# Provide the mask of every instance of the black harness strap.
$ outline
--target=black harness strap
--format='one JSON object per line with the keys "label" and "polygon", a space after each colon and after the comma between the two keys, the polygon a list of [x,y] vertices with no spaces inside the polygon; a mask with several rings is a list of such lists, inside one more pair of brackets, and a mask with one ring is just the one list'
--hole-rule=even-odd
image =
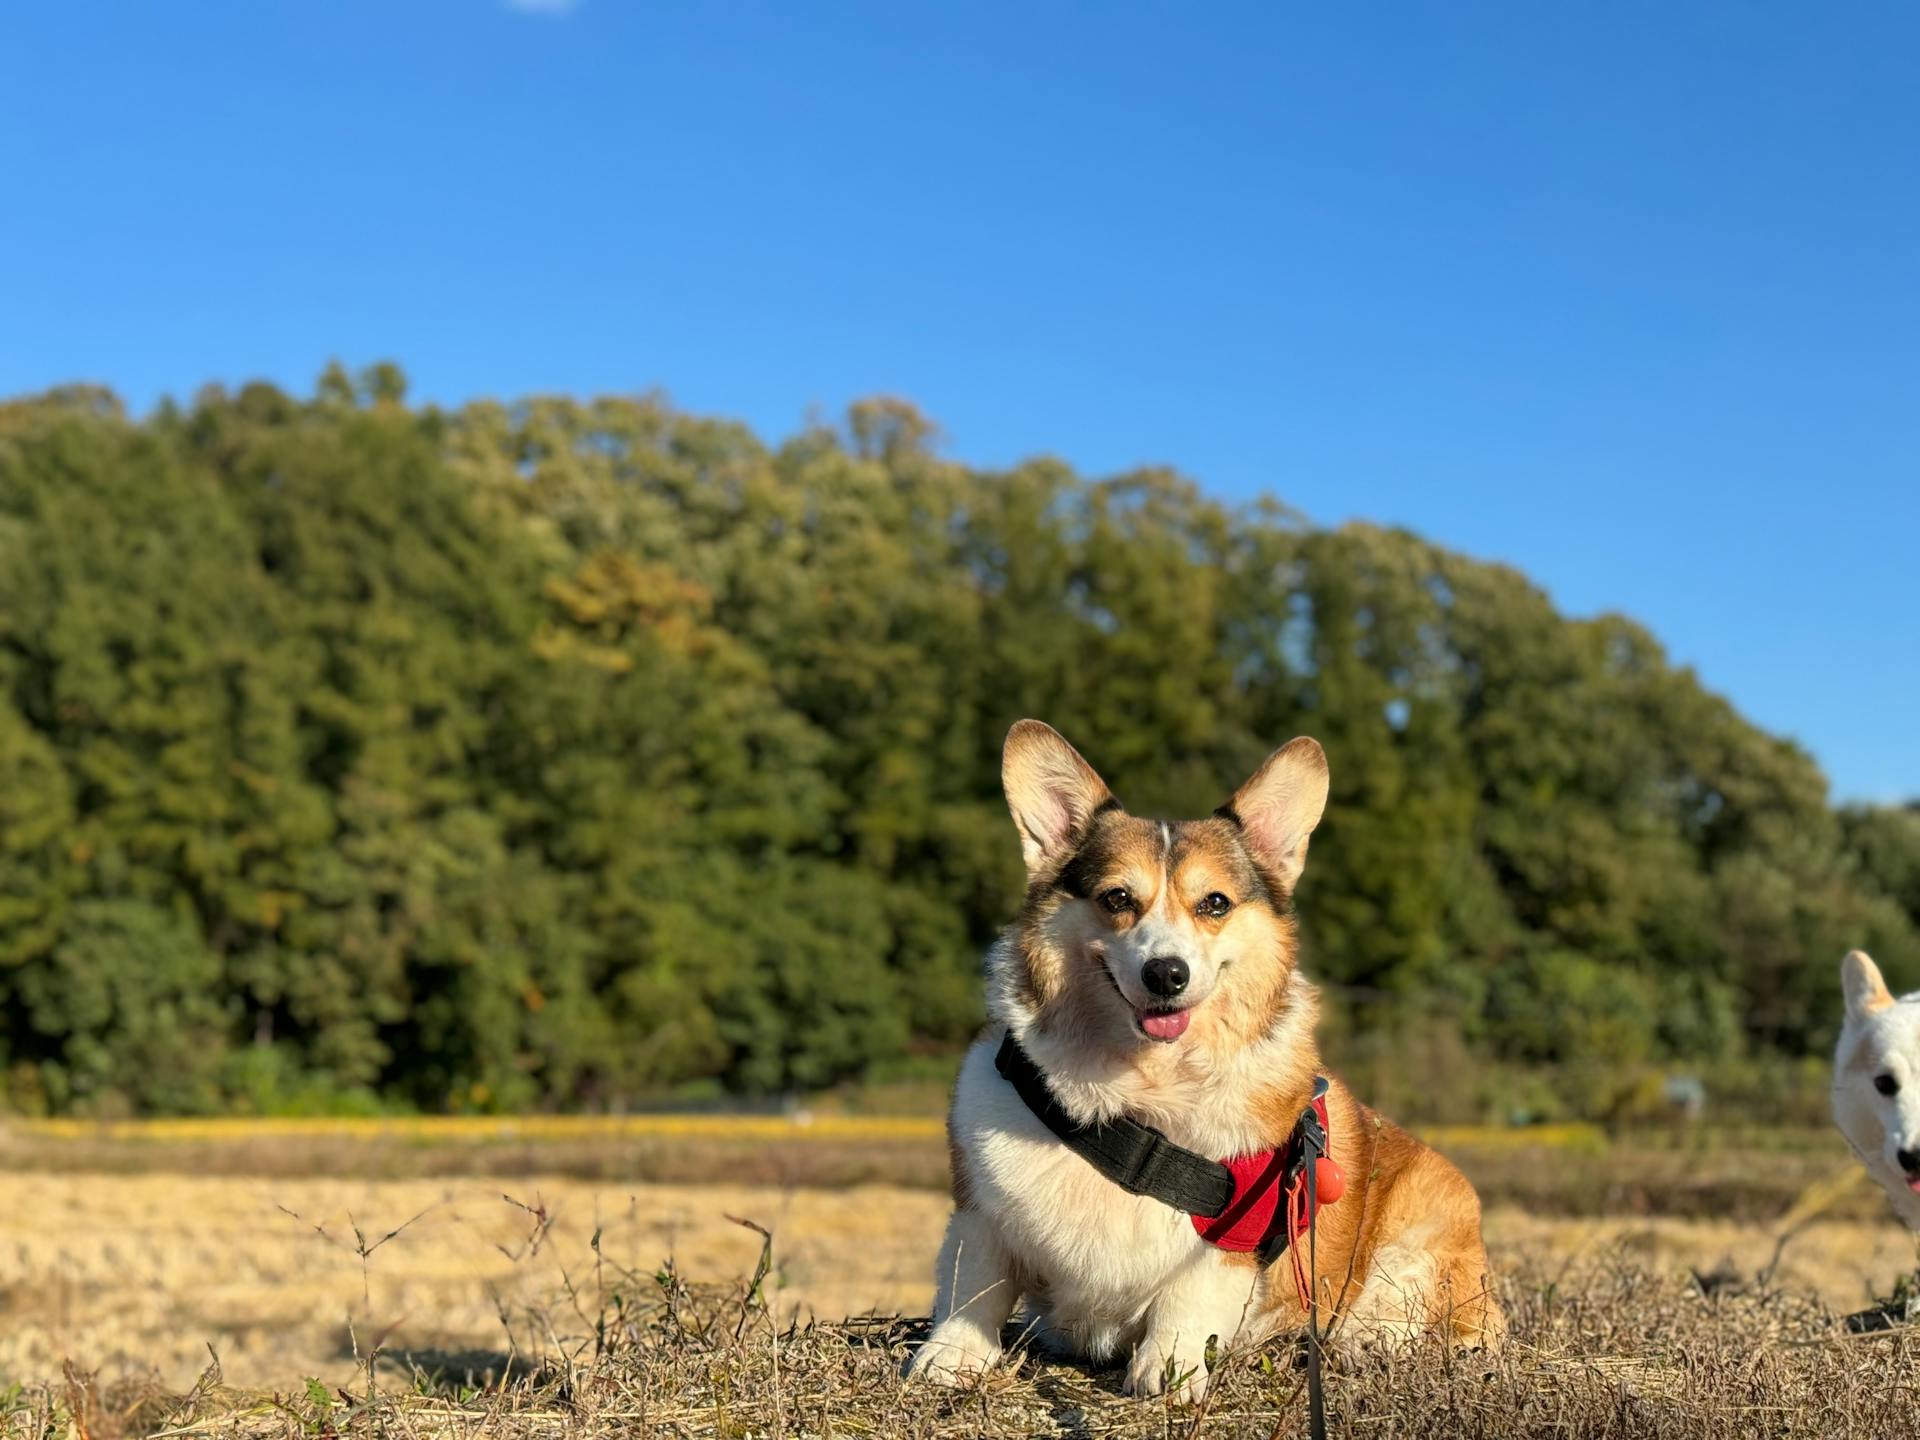
{"label": "black harness strap", "polygon": [[1179,1210],[1213,1219],[1223,1213],[1234,1197],[1234,1178],[1227,1166],[1171,1142],[1157,1130],[1122,1116],[1096,1125],[1077,1122],[1057,1103],[1041,1072],[1009,1033],[997,1053],[996,1066],[1035,1115],[1065,1144],[1108,1179],[1130,1193],[1159,1200]]}

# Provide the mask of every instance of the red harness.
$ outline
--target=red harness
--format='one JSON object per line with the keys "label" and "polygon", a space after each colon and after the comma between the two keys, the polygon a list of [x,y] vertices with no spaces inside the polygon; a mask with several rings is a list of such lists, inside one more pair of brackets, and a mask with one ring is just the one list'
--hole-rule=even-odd
{"label": "red harness", "polygon": [[[1310,1283],[1296,1243],[1316,1219],[1317,1207],[1338,1201],[1344,1191],[1344,1175],[1338,1163],[1324,1155],[1313,1160],[1316,1170],[1313,1193],[1309,1193],[1303,1149],[1297,1129],[1284,1146],[1220,1162],[1233,1174],[1234,1197],[1217,1217],[1189,1216],[1200,1238],[1222,1249],[1243,1252],[1259,1251],[1274,1229],[1276,1211],[1285,1203],[1287,1244],[1303,1309],[1309,1302]],[[1316,1095],[1311,1104],[1330,1149],[1331,1135],[1326,1097]]]}
{"label": "red harness", "polygon": [[[1245,1252],[1257,1249],[1271,1230],[1274,1217],[1284,1195],[1288,1202],[1289,1244],[1303,1234],[1314,1217],[1308,1206],[1304,1182],[1304,1166],[1298,1163],[1294,1136],[1285,1146],[1221,1161],[1233,1174],[1234,1196],[1223,1213],[1211,1218],[1196,1214],[1190,1217],[1199,1236],[1222,1249]],[[1345,1185],[1336,1162],[1322,1158],[1317,1179],[1317,1204],[1335,1203]],[[1312,1101],[1324,1131],[1328,1125],[1327,1102],[1323,1096]],[[1298,1172],[1289,1180],[1290,1169]]]}

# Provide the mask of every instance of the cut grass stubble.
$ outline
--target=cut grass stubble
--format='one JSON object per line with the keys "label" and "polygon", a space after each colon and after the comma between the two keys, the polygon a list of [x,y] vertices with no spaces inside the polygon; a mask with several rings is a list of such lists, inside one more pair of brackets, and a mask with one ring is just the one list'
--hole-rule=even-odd
{"label": "cut grass stubble", "polygon": [[[0,1328],[41,1322],[48,1305],[126,1313],[125,1331],[83,1330],[64,1374],[50,1351],[12,1369],[39,1382],[0,1390],[5,1434],[52,1440],[218,1435],[344,1440],[362,1436],[861,1435],[1292,1436],[1306,1426],[1298,1344],[1286,1340],[1223,1358],[1202,1407],[1120,1397],[1119,1374],[1055,1362],[1025,1349],[1016,1317],[1009,1362],[959,1393],[900,1384],[899,1369],[925,1322],[890,1313],[849,1320],[795,1319],[796,1296],[824,1317],[857,1305],[843,1282],[863,1265],[888,1304],[924,1305],[945,1198],[913,1187],[932,1147],[916,1136],[742,1140],[630,1136],[623,1147],[567,1134],[436,1146],[416,1137],[24,1137],[0,1145],[39,1147],[37,1174],[9,1165],[18,1195],[48,1221],[41,1239],[0,1237]],[[1488,1231],[1512,1335],[1497,1355],[1420,1344],[1401,1351],[1332,1357],[1326,1393],[1335,1435],[1920,1436],[1920,1349],[1908,1327],[1850,1335],[1839,1318],[1912,1261],[1875,1195],[1814,1142],[1801,1151],[1567,1144],[1475,1149],[1452,1138],[1491,1201]],[[192,1384],[192,1364],[153,1374],[155,1337],[212,1334],[243,1380],[229,1384],[217,1360]],[[263,1310],[255,1328],[234,1328],[233,1309],[267,1301],[333,1315],[337,1349],[316,1349]],[[624,1209],[603,1178],[627,1164],[653,1171],[656,1143],[682,1176],[728,1169],[734,1186],[648,1183],[625,1186]],[[442,1177],[372,1182],[312,1179],[313,1153],[338,1144],[338,1169]],[[831,1193],[804,1182],[848,1172],[910,1183]],[[597,1150],[596,1184],[553,1175],[554,1160]],[[61,1294],[36,1267],[49,1255],[72,1271]],[[1719,1207],[1752,1217],[1744,1224],[1686,1218]],[[143,1278],[126,1278],[135,1258],[164,1255]],[[444,1176],[499,1176],[454,1186]]]}
{"label": "cut grass stubble", "polygon": [[[274,1395],[228,1388],[215,1365],[182,1395],[127,1381],[105,1384],[81,1372],[10,1396],[7,1432],[23,1437],[238,1436],[301,1440],[396,1436],[503,1437],[882,1435],[944,1440],[957,1435],[1292,1436],[1306,1433],[1298,1344],[1285,1341],[1222,1357],[1202,1406],[1130,1401],[1118,1393],[1119,1374],[1053,1362],[1017,1346],[1008,1363],[959,1392],[901,1383],[898,1368],[925,1323],[893,1316],[782,1325],[766,1302],[763,1284],[778,1262],[774,1236],[753,1224],[761,1248],[752,1273],[728,1288],[688,1282],[671,1264],[646,1272],[613,1261],[601,1246],[549,1306],[504,1315],[498,1353],[460,1358],[389,1354],[370,1341],[351,1384],[295,1386]],[[1450,1350],[1437,1342],[1329,1360],[1328,1417],[1333,1434],[1426,1437],[1554,1435],[1699,1437],[1920,1435],[1920,1345],[1909,1330],[1850,1338],[1823,1305],[1756,1281],[1711,1289],[1650,1273],[1616,1252],[1548,1270],[1531,1265],[1501,1282],[1513,1332],[1498,1354]]]}

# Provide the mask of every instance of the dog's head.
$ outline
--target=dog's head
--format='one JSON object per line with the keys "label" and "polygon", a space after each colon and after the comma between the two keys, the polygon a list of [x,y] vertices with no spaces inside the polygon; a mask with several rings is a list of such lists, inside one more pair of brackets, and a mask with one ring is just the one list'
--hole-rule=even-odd
{"label": "dog's head", "polygon": [[1879,1181],[1898,1199],[1899,1188],[1920,1195],[1920,998],[1895,1000],[1873,960],[1864,951],[1853,951],[1841,963],[1847,1014],[1836,1058],[1833,1099],[1835,1120]]}
{"label": "dog's head", "polygon": [[1030,719],[1013,726],[1003,755],[1003,782],[1025,855],[1028,899],[1014,936],[1017,1001],[1046,1026],[1109,1049],[1253,1038],[1267,1026],[1291,978],[1295,952],[1290,898],[1329,792],[1326,758],[1315,740],[1298,738],[1274,753],[1211,817],[1178,823],[1129,816],[1092,767],[1053,729]]}

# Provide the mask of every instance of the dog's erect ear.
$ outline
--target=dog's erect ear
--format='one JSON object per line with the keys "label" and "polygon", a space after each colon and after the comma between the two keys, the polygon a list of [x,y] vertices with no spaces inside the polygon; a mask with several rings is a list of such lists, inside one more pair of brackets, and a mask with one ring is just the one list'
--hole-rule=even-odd
{"label": "dog's erect ear", "polygon": [[1843,957],[1841,973],[1847,1013],[1850,1018],[1861,1018],[1886,1008],[1895,1002],[1878,967],[1865,951],[1855,950]]}
{"label": "dog's erect ear", "polygon": [[1074,853],[1095,813],[1114,798],[1101,778],[1061,735],[1039,720],[1023,719],[1010,728],[1003,750],[1002,778],[1006,797],[1021,838],[1024,860],[1031,879],[1055,871]]}
{"label": "dog's erect ear", "polygon": [[1323,749],[1314,739],[1300,736],[1274,752],[1222,809],[1239,823],[1243,839],[1257,862],[1290,892],[1303,870],[1309,836],[1322,817],[1329,790],[1329,770]]}

